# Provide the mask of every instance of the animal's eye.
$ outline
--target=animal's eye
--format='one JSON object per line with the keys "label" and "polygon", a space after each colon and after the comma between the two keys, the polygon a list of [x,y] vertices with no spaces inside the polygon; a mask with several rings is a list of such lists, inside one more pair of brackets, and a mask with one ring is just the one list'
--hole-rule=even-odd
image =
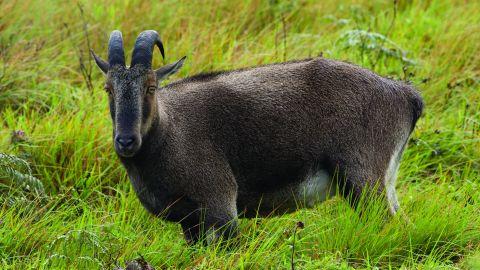
{"label": "animal's eye", "polygon": [[112,89],[111,85],[107,84],[105,84],[104,89],[108,94],[112,94]]}
{"label": "animal's eye", "polygon": [[149,86],[147,90],[147,93],[152,94],[154,94],[157,88],[154,86]]}

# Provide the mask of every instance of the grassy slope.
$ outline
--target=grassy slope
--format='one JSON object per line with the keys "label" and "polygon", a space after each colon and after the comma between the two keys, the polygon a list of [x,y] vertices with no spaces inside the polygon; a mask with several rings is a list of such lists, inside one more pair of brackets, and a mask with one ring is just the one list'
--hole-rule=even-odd
{"label": "grassy slope", "polygon": [[[235,266],[242,269],[290,267],[292,231],[297,221],[303,221],[306,227],[295,236],[295,263],[298,269],[366,267],[445,268],[480,268],[480,132],[479,78],[480,68],[480,4],[476,1],[418,1],[399,4],[393,25],[393,4],[389,1],[340,1],[294,1],[290,4],[276,4],[272,1],[210,1],[177,3],[170,1],[157,1],[151,6],[134,1],[105,5],[83,0],[84,19],[77,5],[38,1],[0,1],[0,152],[14,153],[26,158],[34,167],[34,173],[44,184],[50,196],[41,202],[24,200],[0,204],[0,268],[107,268],[142,255],[156,267],[197,268],[219,268]],[[179,226],[161,221],[147,214],[135,197],[124,172],[113,153],[110,135],[111,129],[105,95],[102,90],[102,75],[88,62],[86,26],[91,47],[105,57],[108,32],[117,28],[122,30],[128,52],[136,35],[144,29],[155,29],[160,32],[166,47],[167,62],[173,61],[184,55],[189,57],[178,78],[203,71],[234,68],[319,55],[350,61],[373,69],[383,75],[404,79],[403,62],[394,57],[379,57],[358,45],[346,49],[340,38],[347,30],[360,29],[387,34],[391,40],[408,52],[407,57],[416,61],[417,65],[408,67],[406,73],[423,94],[427,107],[404,157],[397,185],[404,213],[410,221],[398,217],[384,222],[376,203],[370,204],[365,218],[361,218],[340,199],[331,200],[315,208],[276,218],[257,220],[242,220],[240,246],[229,251],[216,247],[186,247]],[[27,142],[11,144],[10,131],[24,129],[28,138]],[[92,77],[94,88],[88,91],[79,65],[79,57]],[[3,190],[2,201],[13,195]],[[161,64],[160,56],[155,55],[155,67]]]}

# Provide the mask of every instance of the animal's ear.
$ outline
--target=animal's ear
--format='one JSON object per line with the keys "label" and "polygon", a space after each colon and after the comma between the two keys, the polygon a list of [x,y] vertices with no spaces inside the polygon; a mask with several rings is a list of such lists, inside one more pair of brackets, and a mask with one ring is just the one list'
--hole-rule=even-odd
{"label": "animal's ear", "polygon": [[102,71],[105,74],[107,74],[109,68],[109,64],[94,53],[93,50],[90,50],[91,53],[97,65]]}
{"label": "animal's ear", "polygon": [[177,62],[166,65],[156,70],[155,70],[157,82],[158,83],[163,80],[167,78],[169,76],[174,74],[182,67],[184,62],[186,58],[186,55],[179,60]]}

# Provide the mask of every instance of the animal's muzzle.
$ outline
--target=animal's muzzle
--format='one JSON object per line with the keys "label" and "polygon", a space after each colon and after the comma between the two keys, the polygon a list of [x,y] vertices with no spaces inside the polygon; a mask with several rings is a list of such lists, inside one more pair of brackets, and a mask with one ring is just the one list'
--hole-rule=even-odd
{"label": "animal's muzzle", "polygon": [[118,134],[115,138],[114,146],[115,146],[116,151],[120,156],[129,157],[130,157],[136,154],[136,153],[139,149],[141,144],[141,138],[137,136],[129,134]]}

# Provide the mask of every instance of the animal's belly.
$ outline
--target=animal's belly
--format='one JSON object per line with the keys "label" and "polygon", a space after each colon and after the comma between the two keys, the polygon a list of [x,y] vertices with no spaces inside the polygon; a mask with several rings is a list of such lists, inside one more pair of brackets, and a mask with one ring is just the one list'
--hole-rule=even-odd
{"label": "animal's belly", "polygon": [[326,170],[317,170],[317,171],[307,174],[302,181],[300,181],[270,193],[264,193],[243,206],[239,205],[239,212],[243,212],[247,217],[258,216],[268,216],[274,214],[281,214],[295,211],[300,208],[312,207],[316,204],[325,200],[334,195],[336,191],[336,185],[329,174]]}
{"label": "animal's belly", "polygon": [[330,174],[325,170],[319,170],[314,173],[307,176],[305,180],[299,184],[297,188],[298,196],[301,202],[303,202],[306,207],[312,207],[315,203],[321,202],[325,200],[329,197],[335,194],[336,188],[332,183]]}

